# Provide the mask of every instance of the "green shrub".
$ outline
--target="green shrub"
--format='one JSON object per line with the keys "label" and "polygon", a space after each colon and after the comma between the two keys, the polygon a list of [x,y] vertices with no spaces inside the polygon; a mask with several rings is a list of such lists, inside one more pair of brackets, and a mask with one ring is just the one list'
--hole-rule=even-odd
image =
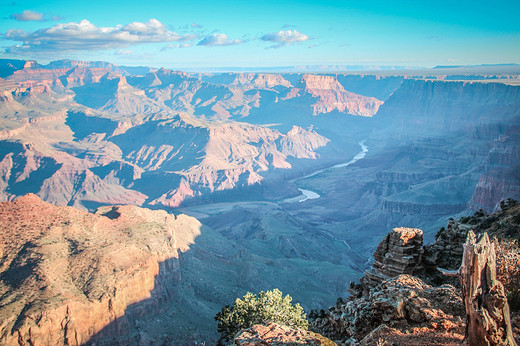
{"label": "green shrub", "polygon": [[274,290],[265,292],[262,291],[256,295],[249,292],[242,298],[237,298],[233,306],[225,306],[220,312],[216,314],[215,319],[218,323],[218,331],[221,335],[219,344],[223,344],[223,342],[230,341],[234,338],[236,333],[243,329],[252,327],[253,325],[260,324],[265,325],[269,322],[273,322],[292,327],[307,329],[309,325],[302,307],[299,304],[291,305],[292,298],[287,294],[284,298],[281,290],[275,289]]}

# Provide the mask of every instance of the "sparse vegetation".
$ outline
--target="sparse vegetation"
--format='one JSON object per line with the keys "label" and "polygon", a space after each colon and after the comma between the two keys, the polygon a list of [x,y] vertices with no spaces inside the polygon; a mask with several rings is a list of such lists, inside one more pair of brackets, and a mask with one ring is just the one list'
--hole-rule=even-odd
{"label": "sparse vegetation", "polygon": [[511,310],[516,311],[520,311],[520,248],[517,240],[500,239],[494,238],[497,266],[497,279],[503,284],[508,296],[508,300]]}
{"label": "sparse vegetation", "polygon": [[298,304],[292,305],[292,298],[288,295],[284,296],[280,290],[274,289],[275,290],[253,294],[249,292],[242,298],[237,298],[233,306],[225,306],[220,312],[216,314],[215,319],[218,323],[218,331],[221,335],[219,342],[221,345],[233,339],[236,333],[243,329],[251,327],[256,324],[266,325],[269,321],[292,327],[307,329],[309,325],[302,307]]}

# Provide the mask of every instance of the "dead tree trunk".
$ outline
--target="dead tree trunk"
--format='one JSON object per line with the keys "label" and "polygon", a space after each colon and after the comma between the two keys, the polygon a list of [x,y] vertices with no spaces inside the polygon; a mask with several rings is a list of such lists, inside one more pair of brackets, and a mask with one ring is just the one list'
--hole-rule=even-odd
{"label": "dead tree trunk", "polygon": [[486,232],[477,243],[475,233],[469,231],[465,245],[463,259],[458,274],[461,283],[467,323],[466,327],[465,344],[471,346],[494,345],[516,345],[512,333],[509,308],[503,286],[496,278],[496,258],[494,246],[490,241]]}

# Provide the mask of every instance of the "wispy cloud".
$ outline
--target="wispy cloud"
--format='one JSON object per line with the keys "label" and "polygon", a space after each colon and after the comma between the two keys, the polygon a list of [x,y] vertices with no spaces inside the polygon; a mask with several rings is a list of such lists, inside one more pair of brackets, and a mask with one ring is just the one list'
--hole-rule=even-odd
{"label": "wispy cloud", "polygon": [[121,56],[130,55],[134,54],[134,51],[130,50],[124,50],[121,49],[117,50],[114,54],[114,55]]}
{"label": "wispy cloud", "polygon": [[183,43],[179,44],[169,44],[160,49],[161,52],[167,51],[172,49],[183,48],[188,48],[193,47],[193,44],[191,43]]}
{"label": "wispy cloud", "polygon": [[30,10],[25,10],[21,13],[16,13],[11,15],[11,18],[20,21],[44,21],[44,15],[45,14]]}
{"label": "wispy cloud", "polygon": [[284,31],[280,31],[276,33],[270,33],[263,35],[260,39],[264,41],[272,42],[276,43],[268,48],[280,48],[286,46],[291,45],[295,43],[302,42],[309,40],[309,36],[306,35],[296,30],[288,30]]}
{"label": "wispy cloud", "polygon": [[25,10],[21,13],[15,13],[10,16],[10,18],[19,21],[42,21],[40,22],[49,21],[56,21],[61,20],[64,18],[62,16],[58,16],[50,14],[45,14],[30,10]]}
{"label": "wispy cloud", "polygon": [[244,41],[239,39],[232,40],[228,38],[229,37],[225,34],[219,33],[215,33],[205,37],[196,45],[209,47],[218,46],[227,46],[236,45],[244,43]]}
{"label": "wispy cloud", "polygon": [[114,27],[98,27],[87,20],[62,24],[58,24],[48,28],[43,28],[33,32],[27,32],[17,29],[8,30],[1,38],[14,41],[22,41],[22,44],[9,47],[5,52],[14,54],[25,53],[68,52],[74,51],[101,50],[123,48],[138,44],[177,41],[188,41],[196,39],[199,35],[193,34],[181,35],[175,32],[169,31],[159,20],[151,19],[144,23],[135,22],[124,25],[118,25]]}

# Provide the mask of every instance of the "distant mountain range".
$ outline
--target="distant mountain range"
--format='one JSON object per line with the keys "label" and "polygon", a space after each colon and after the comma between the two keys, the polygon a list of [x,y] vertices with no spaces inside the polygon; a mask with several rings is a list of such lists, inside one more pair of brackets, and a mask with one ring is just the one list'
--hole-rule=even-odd
{"label": "distant mountain range", "polygon": [[490,64],[470,65],[439,65],[432,68],[435,69],[439,69],[458,68],[468,68],[489,67],[513,67],[520,66],[520,64],[512,63],[505,63],[501,64]]}
{"label": "distant mountain range", "polygon": [[309,73],[332,72],[359,71],[375,71],[398,70],[409,70],[424,69],[424,67],[406,66],[376,65],[298,65],[296,66],[262,67],[213,67],[187,68],[179,67],[180,70],[187,72],[210,72],[214,73],[233,72],[274,73]]}

